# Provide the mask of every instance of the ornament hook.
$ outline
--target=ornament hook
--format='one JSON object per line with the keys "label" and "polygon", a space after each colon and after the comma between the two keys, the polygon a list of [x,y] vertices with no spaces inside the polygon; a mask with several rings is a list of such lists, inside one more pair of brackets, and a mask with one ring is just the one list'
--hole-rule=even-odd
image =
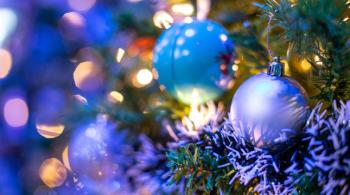
{"label": "ornament hook", "polygon": [[273,61],[269,63],[269,65],[268,69],[267,74],[273,76],[278,76],[280,77],[284,75],[284,63],[282,63],[280,57],[273,57]]}

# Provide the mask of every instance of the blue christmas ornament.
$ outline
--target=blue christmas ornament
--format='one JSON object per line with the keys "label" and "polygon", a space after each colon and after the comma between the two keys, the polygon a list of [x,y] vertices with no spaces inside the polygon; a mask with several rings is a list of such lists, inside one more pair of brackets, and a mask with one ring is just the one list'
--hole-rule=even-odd
{"label": "blue christmas ornament", "polygon": [[293,79],[283,75],[283,65],[278,58],[274,58],[274,60],[269,67],[268,73],[261,73],[250,78],[241,85],[236,92],[233,98],[231,106],[230,119],[235,125],[246,126],[245,128],[238,128],[244,131],[236,131],[239,135],[244,137],[251,141],[255,146],[271,148],[277,144],[281,144],[285,143],[302,131],[302,126],[306,123],[308,112],[308,99],[305,90]]}
{"label": "blue christmas ornament", "polygon": [[[164,86],[167,92],[182,102],[189,104],[194,102],[201,103],[214,99],[221,95],[227,88],[231,87],[233,83],[234,73],[231,66],[233,58],[234,45],[225,29],[217,23],[209,20],[199,21],[196,20],[190,23],[175,23],[169,29],[164,32],[158,40],[154,50],[153,64],[158,74],[160,84]],[[194,98],[194,93],[196,97],[196,101]]]}

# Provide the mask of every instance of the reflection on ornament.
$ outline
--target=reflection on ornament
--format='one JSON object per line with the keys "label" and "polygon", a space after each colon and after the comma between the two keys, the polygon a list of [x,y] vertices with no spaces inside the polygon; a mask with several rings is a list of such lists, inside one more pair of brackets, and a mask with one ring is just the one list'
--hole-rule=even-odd
{"label": "reflection on ornament", "polygon": [[247,125],[249,128],[240,128],[248,130],[245,132],[237,132],[251,141],[257,146],[262,147],[271,147],[278,143],[283,143],[290,140],[290,138],[299,134],[307,118],[308,110],[308,102],[305,90],[293,79],[283,75],[283,64],[275,57],[274,62],[270,63],[268,74],[262,73],[254,76],[245,81],[237,90],[233,98],[231,106],[230,119],[232,121],[237,125]]}
{"label": "reflection on ornament", "polygon": [[212,21],[206,20],[204,21],[194,21],[191,23],[176,23],[169,29],[164,32],[158,40],[154,49],[153,64],[158,74],[160,84],[165,86],[167,92],[168,92],[179,100],[187,104],[193,104],[192,93],[195,88],[199,96],[198,103],[202,103],[216,98],[222,94],[225,90],[232,86],[232,81],[234,76],[234,72],[231,67],[233,60],[233,53],[234,47],[232,41],[229,39],[228,34],[223,27]]}
{"label": "reflection on ornament", "polygon": [[57,187],[63,184],[67,177],[67,173],[66,169],[62,163],[58,160],[55,158],[51,158],[46,160],[41,164],[41,165],[39,169],[39,175],[44,184],[51,188]]}

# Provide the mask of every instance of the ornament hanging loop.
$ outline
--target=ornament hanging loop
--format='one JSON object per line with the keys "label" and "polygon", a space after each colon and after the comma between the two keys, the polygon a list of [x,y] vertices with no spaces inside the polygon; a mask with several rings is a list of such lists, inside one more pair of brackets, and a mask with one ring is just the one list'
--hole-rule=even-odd
{"label": "ornament hanging loop", "polygon": [[269,56],[270,57],[272,58],[274,56],[272,51],[270,47],[270,36],[271,26],[271,22],[273,17],[274,16],[270,14],[269,17],[267,29],[267,35],[266,40],[267,38],[266,42],[267,40],[267,48]]}

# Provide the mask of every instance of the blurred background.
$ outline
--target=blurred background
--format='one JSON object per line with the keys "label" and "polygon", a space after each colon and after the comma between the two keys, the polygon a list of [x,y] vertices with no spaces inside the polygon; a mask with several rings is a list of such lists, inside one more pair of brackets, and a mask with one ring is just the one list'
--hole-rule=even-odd
{"label": "blurred background", "polygon": [[[142,147],[143,155],[150,155],[149,162],[153,167],[159,166],[156,151],[170,139],[165,127],[174,120],[180,119],[190,112],[190,107],[167,94],[157,81],[157,74],[152,66],[152,50],[159,35],[174,22],[191,21],[195,15],[205,15],[226,27],[235,45],[235,60],[231,62],[236,78],[219,99],[227,109],[237,85],[249,76],[263,71],[268,59],[265,47],[266,29],[266,20],[261,18],[252,1],[224,0],[212,1],[209,7],[205,1],[175,0],[30,0],[22,1],[0,0],[0,147],[0,194],[116,194],[128,192],[139,194],[151,194],[158,186],[156,173],[143,174],[142,168],[134,165]],[[310,70],[310,63],[300,61],[297,56],[289,56],[285,61],[287,65],[287,74],[295,76],[307,89]],[[284,46],[279,43],[275,52],[282,52]],[[298,67],[292,64],[303,64]],[[272,36],[272,48],[274,44]]]}

